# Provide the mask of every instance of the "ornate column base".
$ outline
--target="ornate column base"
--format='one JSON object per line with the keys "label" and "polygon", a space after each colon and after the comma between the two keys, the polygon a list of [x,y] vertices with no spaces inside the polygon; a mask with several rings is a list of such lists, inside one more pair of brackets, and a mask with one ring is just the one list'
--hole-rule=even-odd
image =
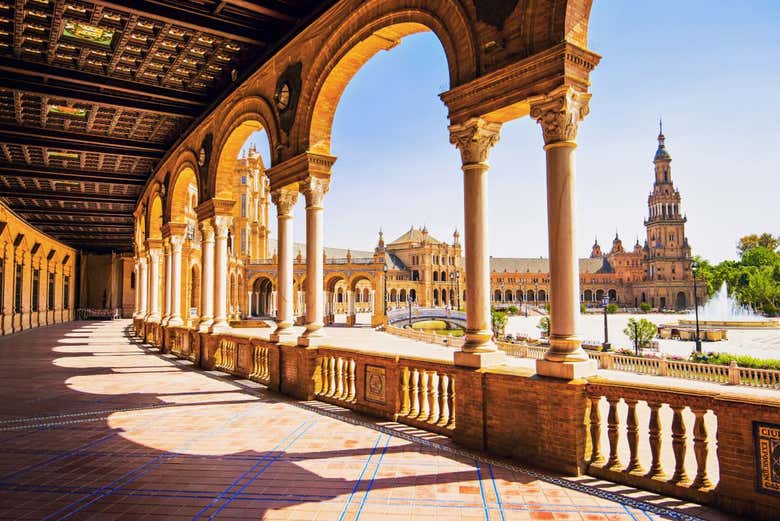
{"label": "ornate column base", "polygon": [[213,319],[209,317],[205,319],[201,319],[198,324],[198,328],[199,332],[204,333],[208,333],[213,323]]}
{"label": "ornate column base", "polygon": [[209,333],[222,333],[226,332],[230,330],[230,326],[226,320],[214,321],[209,328]]}
{"label": "ornate column base", "polygon": [[184,325],[184,320],[180,317],[170,317],[166,325],[169,327],[180,327]]}
{"label": "ornate column base", "polygon": [[327,339],[327,335],[326,335],[322,324],[308,324],[306,330],[297,340],[297,345],[304,347],[312,347],[320,345]]}
{"label": "ornate column base", "polygon": [[537,375],[569,380],[594,376],[597,371],[597,361],[589,359],[588,355],[581,346],[581,339],[577,337],[570,337],[566,338],[550,338],[550,348],[545,354],[545,359],[536,361],[536,371]]}
{"label": "ornate column base", "polygon": [[146,319],[145,321],[149,323],[155,323],[160,324],[161,322],[161,317],[158,315],[149,315]]}
{"label": "ornate column base", "polygon": [[504,352],[497,350],[491,351],[456,351],[454,354],[454,362],[455,366],[474,368],[476,369],[504,365],[506,361],[506,356]]}

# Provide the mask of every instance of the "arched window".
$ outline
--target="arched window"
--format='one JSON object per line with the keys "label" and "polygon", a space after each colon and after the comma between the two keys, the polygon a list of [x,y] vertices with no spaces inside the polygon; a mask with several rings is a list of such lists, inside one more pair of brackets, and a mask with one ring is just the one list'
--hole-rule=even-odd
{"label": "arched window", "polygon": [[515,300],[519,302],[521,302],[524,300],[523,297],[523,293],[521,290],[517,290],[515,296]]}
{"label": "arched window", "polygon": [[593,300],[593,294],[592,290],[588,289],[584,291],[584,301],[588,302],[592,302]]}
{"label": "arched window", "polygon": [[595,295],[596,301],[600,303],[603,299],[604,295],[604,291],[600,289],[598,290],[597,290]]}
{"label": "arched window", "polygon": [[501,301],[501,294],[500,290],[495,290],[494,297],[494,301],[499,302]]}
{"label": "arched window", "polygon": [[392,289],[390,292],[390,302],[397,302],[397,293],[396,289]]}
{"label": "arched window", "polygon": [[414,270],[412,273],[412,280],[415,281],[419,281],[419,272],[418,270]]}
{"label": "arched window", "polygon": [[615,289],[611,289],[608,293],[609,299],[611,302],[617,302],[617,294]]}
{"label": "arched window", "polygon": [[526,300],[529,301],[535,301],[535,295],[533,290],[528,290],[527,292],[527,296]]}
{"label": "arched window", "polygon": [[416,298],[416,291],[415,289],[411,289],[409,292],[409,296],[410,300],[414,302],[414,301],[418,300]]}
{"label": "arched window", "polygon": [[445,271],[442,271],[440,275],[440,279],[442,282],[446,282],[447,280],[447,276]]}
{"label": "arched window", "polygon": [[439,272],[435,271],[433,273],[433,281],[436,282],[438,281],[438,273]]}
{"label": "arched window", "polygon": [[512,302],[513,300],[513,294],[511,290],[506,290],[505,295],[505,301],[508,302]]}
{"label": "arched window", "polygon": [[539,301],[544,302],[547,300],[546,292],[543,290],[539,290],[539,294],[538,295]]}
{"label": "arched window", "polygon": [[433,298],[434,306],[438,306],[439,304],[439,293],[438,289],[434,289],[433,292]]}
{"label": "arched window", "polygon": [[399,296],[399,301],[402,302],[406,302],[406,290],[401,288]]}
{"label": "arched window", "polygon": [[343,289],[342,288],[338,288],[337,293],[337,303],[343,303],[344,301]]}

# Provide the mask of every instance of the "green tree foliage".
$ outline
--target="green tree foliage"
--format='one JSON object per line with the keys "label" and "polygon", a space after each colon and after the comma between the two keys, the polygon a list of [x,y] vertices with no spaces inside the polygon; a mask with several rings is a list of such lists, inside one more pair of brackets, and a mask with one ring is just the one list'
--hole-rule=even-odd
{"label": "green tree foliage", "polygon": [[502,311],[491,310],[491,314],[492,328],[495,334],[504,334],[504,329],[506,325],[508,320],[507,313]]}
{"label": "green tree foliage", "polygon": [[537,323],[537,328],[549,335],[550,331],[550,318],[546,316],[540,319],[538,325]]}
{"label": "green tree foliage", "polygon": [[753,234],[741,237],[737,243],[737,248],[741,257],[749,250],[756,247],[763,247],[775,252],[780,246],[780,237],[776,237],[769,233],[762,233],[761,235]]}
{"label": "green tree foliage", "polygon": [[609,314],[613,314],[617,312],[618,310],[618,306],[617,304],[613,302],[614,303],[609,303],[606,308],[607,313]]}
{"label": "green tree foliage", "polygon": [[762,242],[769,245],[756,244],[747,247],[743,250],[740,261],[724,261],[716,265],[712,264],[705,260],[697,258],[698,268],[697,276],[706,283],[707,291],[710,296],[721,287],[722,283],[725,281],[732,296],[736,298],[740,303],[750,306],[769,315],[777,314],[777,309],[780,304],[780,253],[771,248],[776,244],[768,240],[772,238],[768,233],[760,236],[753,235],[740,238],[740,244],[750,245],[754,242]]}
{"label": "green tree foliage", "polygon": [[649,303],[645,301],[644,301],[639,304],[639,308],[641,312],[646,313],[650,311],[651,307]]}
{"label": "green tree foliage", "polygon": [[656,337],[658,331],[658,327],[650,321],[644,318],[638,320],[632,317],[630,318],[626,327],[623,332],[634,342],[638,343],[640,347],[644,347],[648,345],[649,341]]}

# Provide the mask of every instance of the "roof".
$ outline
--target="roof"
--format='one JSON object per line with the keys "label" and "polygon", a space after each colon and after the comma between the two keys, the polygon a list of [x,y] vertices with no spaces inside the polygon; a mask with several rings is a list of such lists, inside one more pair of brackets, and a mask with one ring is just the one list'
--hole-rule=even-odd
{"label": "roof", "polygon": [[[392,242],[388,244],[388,246],[399,245],[404,245],[410,243],[422,243],[424,238],[423,230],[412,227],[412,228]],[[442,242],[427,234],[427,240],[433,244],[439,244]]]}
{"label": "roof", "polygon": [[[491,257],[490,262],[491,271],[498,272],[503,272],[520,273],[524,272],[537,273],[549,273],[549,259],[545,258],[503,258]],[[580,273],[608,273],[613,271],[606,259],[602,257],[595,258],[583,258],[579,259],[579,267]]]}
{"label": "roof", "polygon": [[[340,248],[324,247],[324,251],[326,258],[346,258],[348,250],[353,258],[371,258],[375,255],[373,251],[366,251]],[[300,254],[304,259],[306,256],[306,243],[293,243],[293,257],[296,257]],[[273,256],[278,250],[278,244],[276,239],[269,239],[269,250]]]}
{"label": "roof", "polygon": [[90,251],[131,251],[133,246],[133,211],[147,179],[183,133],[267,59],[270,52],[303,28],[334,0],[138,0],[122,2],[114,0],[81,0],[77,2],[16,0],[0,11],[0,131],[0,199],[36,227],[74,248]]}
{"label": "roof", "polygon": [[389,271],[390,270],[407,270],[408,268],[401,260],[401,259],[394,254],[389,252],[385,252],[385,263]]}

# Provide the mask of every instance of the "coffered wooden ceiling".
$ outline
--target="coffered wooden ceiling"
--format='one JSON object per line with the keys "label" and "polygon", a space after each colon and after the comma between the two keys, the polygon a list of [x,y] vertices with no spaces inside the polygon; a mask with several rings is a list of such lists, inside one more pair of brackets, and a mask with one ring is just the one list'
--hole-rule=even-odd
{"label": "coffered wooden ceiling", "polygon": [[142,187],[162,157],[184,131],[243,76],[258,67],[271,52],[330,5],[333,0],[129,0],[125,1],[27,0],[0,0],[0,199],[38,228],[74,247],[89,251],[132,251],[132,212]]}

